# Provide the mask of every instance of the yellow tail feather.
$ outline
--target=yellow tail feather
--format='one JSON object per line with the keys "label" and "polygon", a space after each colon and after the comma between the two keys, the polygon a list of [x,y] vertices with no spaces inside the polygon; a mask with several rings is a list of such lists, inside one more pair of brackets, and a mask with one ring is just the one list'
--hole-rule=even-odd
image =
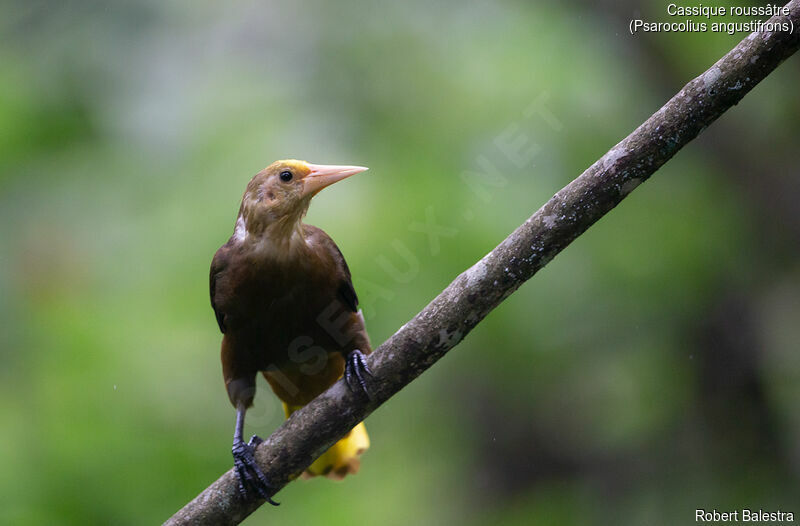
{"label": "yellow tail feather", "polygon": [[[303,474],[304,479],[316,476],[325,476],[331,479],[340,480],[349,474],[354,474],[358,472],[360,465],[360,456],[370,447],[369,438],[363,422],[357,425],[346,435],[336,443],[311,464]],[[284,408],[287,418],[302,406],[296,406],[283,403]]]}

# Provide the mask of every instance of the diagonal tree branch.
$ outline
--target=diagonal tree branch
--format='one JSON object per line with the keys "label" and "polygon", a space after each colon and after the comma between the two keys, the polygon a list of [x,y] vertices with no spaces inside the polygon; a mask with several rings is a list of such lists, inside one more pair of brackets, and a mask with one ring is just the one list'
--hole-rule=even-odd
{"label": "diagonal tree branch", "polygon": [[[352,394],[342,380],[294,414],[257,448],[256,458],[277,492],[354,426],[428,368],[459,342],[492,310],[594,223],[614,207],[705,128],[732,106],[800,47],[800,0],[793,0],[787,4],[791,14],[770,19],[774,23],[791,23],[793,31],[763,31],[752,33],[703,74],[693,80],[644,123],[553,197],[491,252],[459,276],[427,306],[367,358],[374,376],[368,384],[373,399],[366,400]],[[264,501],[244,501],[239,497],[234,471],[230,470],[167,521],[167,525],[188,524],[234,525],[239,523],[261,505]]]}

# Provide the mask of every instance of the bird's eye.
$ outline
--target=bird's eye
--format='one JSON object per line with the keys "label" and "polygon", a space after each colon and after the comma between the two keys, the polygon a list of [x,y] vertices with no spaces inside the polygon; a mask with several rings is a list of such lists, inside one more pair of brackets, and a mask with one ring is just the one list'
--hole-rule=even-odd
{"label": "bird's eye", "polygon": [[282,171],[279,175],[280,179],[284,182],[288,182],[291,181],[292,177],[293,177],[291,172],[289,171]]}

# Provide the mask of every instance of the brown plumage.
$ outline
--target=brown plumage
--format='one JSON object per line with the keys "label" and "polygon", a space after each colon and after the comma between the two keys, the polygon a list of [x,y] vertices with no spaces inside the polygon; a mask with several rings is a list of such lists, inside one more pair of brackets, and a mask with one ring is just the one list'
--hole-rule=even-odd
{"label": "brown plumage", "polygon": [[[244,194],[234,234],[216,253],[212,261],[210,277],[211,302],[223,337],[221,349],[224,380],[230,401],[238,411],[233,451],[241,492],[253,491],[265,498],[268,482],[252,458],[253,447],[261,440],[254,436],[250,444],[243,444],[242,433],[245,411],[254,402],[256,373],[262,372],[289,414],[323,392],[347,371],[348,384],[354,389],[365,389],[364,376],[368,371],[362,358],[371,348],[345,259],[332,239],[322,229],[301,222],[313,196],[326,186],[365,169],[360,167],[314,165],[301,161],[287,160],[274,163],[254,176]],[[369,445],[366,434],[361,424],[312,466],[307,474],[322,474],[338,478],[358,470],[359,456]]]}

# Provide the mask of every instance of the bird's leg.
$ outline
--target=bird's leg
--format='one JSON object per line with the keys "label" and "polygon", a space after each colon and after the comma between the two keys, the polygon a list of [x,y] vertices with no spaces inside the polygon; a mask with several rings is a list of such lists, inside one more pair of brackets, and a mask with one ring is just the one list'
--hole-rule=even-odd
{"label": "bird's leg", "polygon": [[372,373],[368,367],[365,360],[365,356],[360,350],[356,349],[351,352],[346,356],[345,371],[345,380],[351,391],[355,393],[362,393],[371,398],[364,379],[365,375],[372,376]]}
{"label": "bird's leg", "polygon": [[237,416],[232,451],[234,459],[234,465],[239,484],[239,492],[243,499],[248,500],[250,490],[254,491],[257,495],[273,505],[279,504],[270,498],[269,493],[272,488],[263,472],[257,464],[254,457],[255,449],[263,440],[254,434],[246,445],[243,440],[243,432],[246,409],[245,404],[238,404],[237,409]]}

